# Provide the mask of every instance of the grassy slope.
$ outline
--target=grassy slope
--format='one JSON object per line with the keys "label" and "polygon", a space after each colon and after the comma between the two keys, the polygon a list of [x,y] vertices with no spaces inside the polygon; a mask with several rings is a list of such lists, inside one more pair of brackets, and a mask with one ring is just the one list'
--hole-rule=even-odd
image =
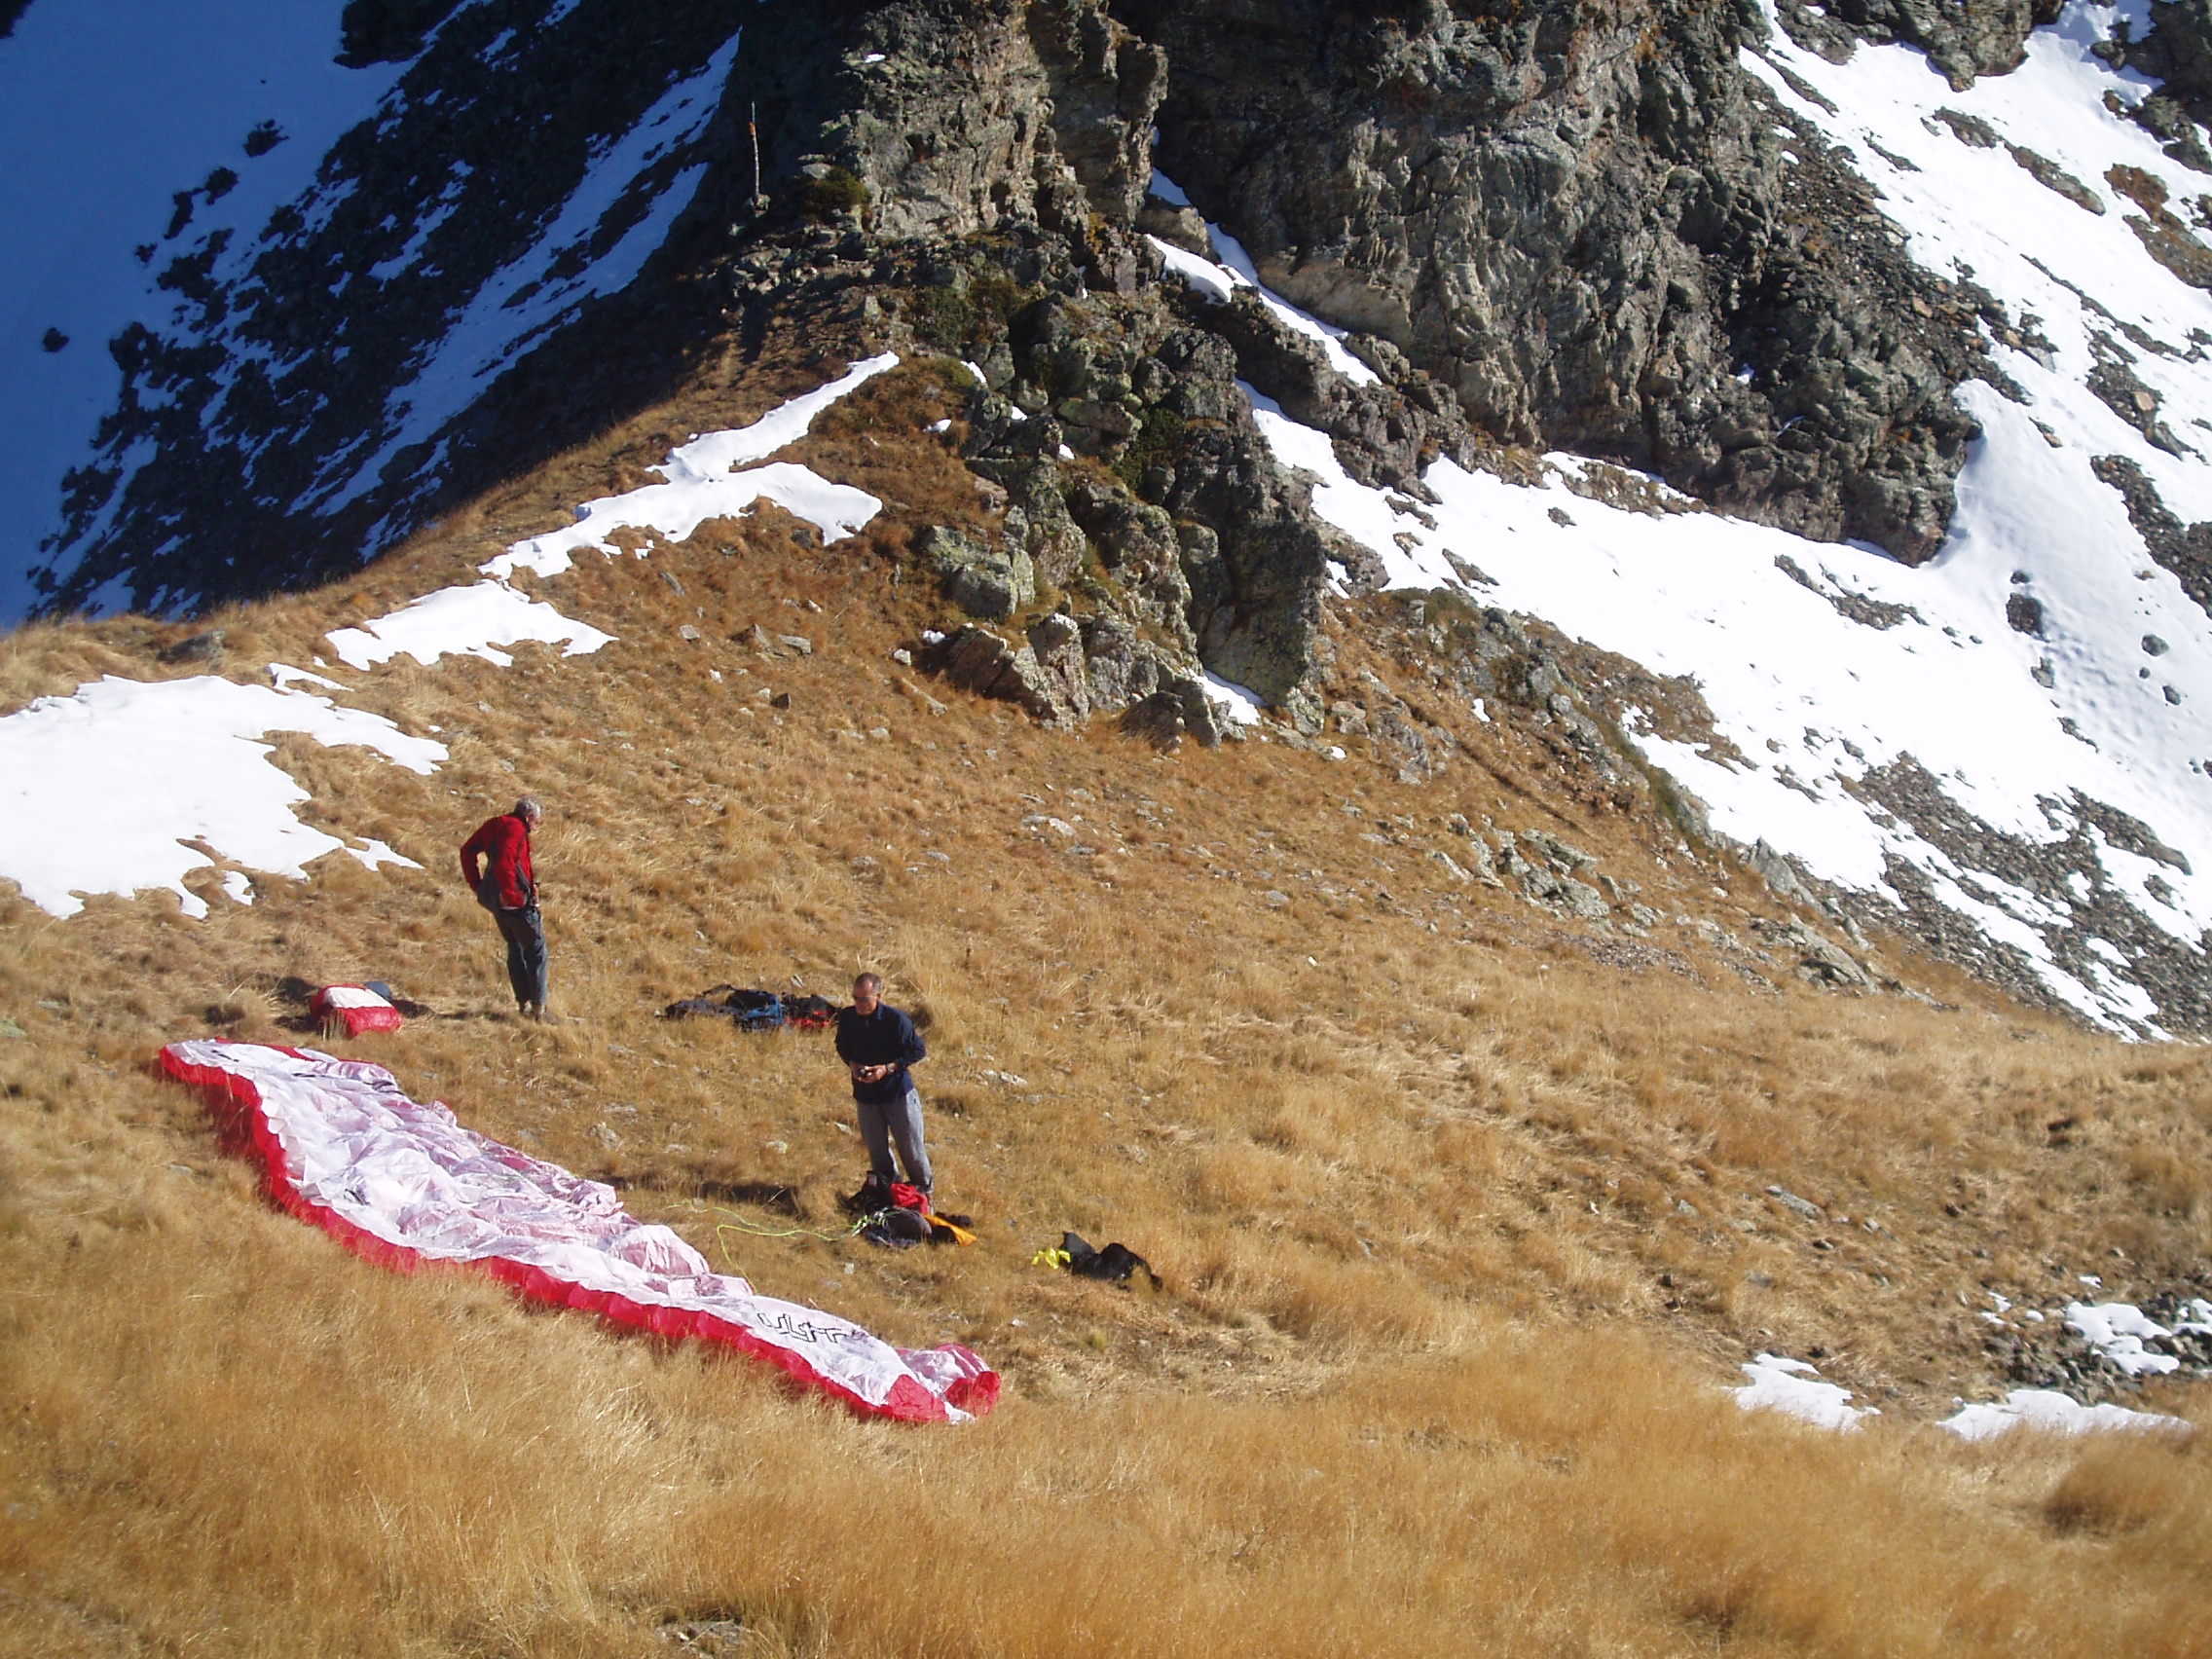
{"label": "grassy slope", "polygon": [[[166,900],[100,900],[67,923],[0,897],[0,1006],[29,1036],[0,1043],[0,1648],[28,1652],[652,1653],[666,1619],[743,1619],[748,1653],[1698,1652],[2200,1652],[2212,1485],[2199,1451],[2133,1439],[1968,1449],[1918,1425],[1987,1378],[1973,1313],[1987,1286],[2047,1302],[2095,1270],[2120,1293],[2203,1264],[2211,1209],[2202,1051],[2126,1049],[2017,1011],[1899,951],[1887,966],[1955,1006],[1752,987],[1689,928],[1628,949],[1444,871],[1451,813],[1565,834],[1668,916],[1782,914],[1764,888],[1608,807],[1512,719],[1457,725],[1465,756],[1418,788],[1358,743],[1341,765],[1272,743],[1159,756],[1104,730],[1062,735],[916,679],[888,653],[938,612],[895,563],[906,526],[977,511],[964,472],[917,427],[958,404],[922,370],[876,382],[800,451],[894,503],[869,536],[823,550],[772,511],[637,561],[586,561],[546,594],[622,641],[593,658],[387,665],[350,699],[448,741],[453,763],[425,780],[352,754],[279,743],[323,827],[386,839],[426,867],[370,872],[340,857],[241,905],[186,922]],[[145,1071],[159,1043],[209,1031],[292,1042],[276,981],[387,977],[438,1014],[358,1047],[479,1129],[623,1185],[628,1201],[776,1294],[818,1300],[903,1344],[964,1339],[1005,1370],[1010,1397],[982,1425],[925,1434],[862,1424],[782,1395],[747,1367],[530,1312],[465,1275],[385,1276],[267,1208],[188,1096]],[[827,1040],[656,1022],[659,1006],[721,980],[836,992],[864,965],[931,1021],[925,1089],[943,1202],[981,1218],[976,1248],[899,1255],[745,1230],[826,1226],[861,1162]],[[429,590],[585,498],[637,484],[670,439],[756,412],[821,376],[795,365],[713,387],[491,498],[351,583],[224,616],[232,674],[311,658],[321,631]],[[491,931],[449,870],[453,845],[523,786],[548,803],[539,848],[561,1027],[512,1023]],[[1807,1354],[1888,1411],[1855,1438],[1740,1415],[1714,1385],[1756,1348]],[[110,670],[151,678],[162,627],[127,619],[0,641],[0,708]],[[1151,1256],[1166,1288],[1127,1294],[1028,1265],[1066,1227]],[[1338,666],[1412,684],[1345,609]],[[1770,1201],[1773,1183],[1856,1220],[1818,1228]],[[738,639],[755,623],[815,651],[763,658]]]}

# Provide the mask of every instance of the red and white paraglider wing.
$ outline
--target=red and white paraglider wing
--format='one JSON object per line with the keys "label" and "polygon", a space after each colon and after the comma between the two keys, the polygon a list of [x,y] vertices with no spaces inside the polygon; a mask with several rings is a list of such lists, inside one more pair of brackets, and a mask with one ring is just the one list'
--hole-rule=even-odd
{"label": "red and white paraglider wing", "polygon": [[867,1415],[916,1421],[964,1420],[995,1404],[1000,1380],[974,1352],[955,1344],[924,1350],[901,1350],[832,1313],[757,1295],[744,1279],[719,1274],[674,1232],[630,1217],[612,1190],[467,1130],[443,1104],[412,1101],[387,1068],[313,1051],[196,1039],[167,1046],[161,1055],[166,1071],[238,1108],[240,1125],[278,1203],[370,1259],[403,1272],[431,1261],[474,1264],[535,1301],[580,1309],[668,1337],[692,1337],[740,1349]]}

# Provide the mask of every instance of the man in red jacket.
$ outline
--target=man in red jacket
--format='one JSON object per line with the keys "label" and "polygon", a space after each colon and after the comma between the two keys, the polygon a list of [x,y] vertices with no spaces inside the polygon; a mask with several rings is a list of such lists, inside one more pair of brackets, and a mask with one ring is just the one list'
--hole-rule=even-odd
{"label": "man in red jacket", "polygon": [[543,814],[535,798],[524,795],[509,813],[487,820],[460,849],[462,877],[495,918],[507,949],[507,972],[521,1013],[526,1017],[546,1021],[546,949],[531,854],[531,832]]}

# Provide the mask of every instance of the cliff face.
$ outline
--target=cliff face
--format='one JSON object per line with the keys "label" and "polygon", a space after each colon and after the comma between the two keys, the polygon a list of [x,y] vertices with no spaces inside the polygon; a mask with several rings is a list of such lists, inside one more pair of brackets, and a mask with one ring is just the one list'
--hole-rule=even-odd
{"label": "cliff face", "polygon": [[1821,537],[1862,536],[1911,561],[1933,552],[1948,520],[1950,486],[1972,427],[1949,394],[1978,359],[1972,299],[1932,285],[1893,245],[1862,184],[1798,141],[1736,59],[1765,34],[1751,5],[1401,6],[1395,18],[1314,0],[1262,11],[1232,5],[1124,6],[1179,65],[1161,119],[1162,163],[1201,206],[1238,232],[1271,284],[1317,313],[1385,339],[1453,390],[1472,423],[1500,441],[1600,454],[1658,472],[1677,487],[1740,512]]}

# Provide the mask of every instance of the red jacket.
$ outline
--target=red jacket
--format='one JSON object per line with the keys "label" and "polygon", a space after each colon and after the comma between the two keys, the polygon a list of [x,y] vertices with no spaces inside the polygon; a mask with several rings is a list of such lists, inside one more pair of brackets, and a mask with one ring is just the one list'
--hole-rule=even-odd
{"label": "red jacket", "polygon": [[[489,895],[500,908],[523,908],[536,902],[528,822],[511,812],[486,821],[461,848],[461,866],[464,881],[481,896]],[[478,867],[479,857],[486,861],[482,871]]]}

